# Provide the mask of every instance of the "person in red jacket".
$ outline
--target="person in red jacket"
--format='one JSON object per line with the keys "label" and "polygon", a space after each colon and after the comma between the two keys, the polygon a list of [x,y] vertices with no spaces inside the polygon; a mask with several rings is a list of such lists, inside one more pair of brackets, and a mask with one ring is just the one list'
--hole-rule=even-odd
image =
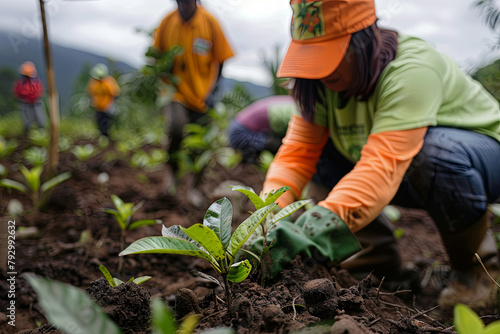
{"label": "person in red jacket", "polygon": [[26,135],[34,121],[39,128],[43,128],[45,123],[45,112],[42,106],[41,100],[44,93],[44,87],[42,82],[38,77],[36,68],[33,62],[29,61],[25,61],[19,68],[18,71],[21,76],[21,78],[15,81],[13,88],[13,95],[19,102],[24,124],[24,131]]}

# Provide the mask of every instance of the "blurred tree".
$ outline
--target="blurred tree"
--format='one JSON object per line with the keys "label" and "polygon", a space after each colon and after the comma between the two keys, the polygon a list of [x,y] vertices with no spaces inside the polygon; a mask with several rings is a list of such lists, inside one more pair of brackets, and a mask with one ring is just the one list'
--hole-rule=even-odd
{"label": "blurred tree", "polygon": [[12,89],[13,83],[17,77],[17,73],[13,69],[9,68],[0,69],[0,116],[9,115],[18,110],[18,105],[12,95]]}
{"label": "blurred tree", "polygon": [[498,100],[500,101],[500,60],[498,60],[493,63],[477,70],[477,71],[470,76],[482,83],[485,88]]}
{"label": "blurred tree", "polygon": [[498,5],[495,0],[475,0],[473,3],[474,8],[478,9],[482,13],[483,19],[487,26],[494,31],[497,35],[497,40],[494,47],[500,47],[500,9]]}
{"label": "blurred tree", "polygon": [[288,95],[288,90],[282,86],[289,80],[286,78],[278,78],[277,73],[280,63],[281,63],[280,50],[279,46],[275,46],[274,53],[272,57],[268,58],[266,54],[262,51],[262,56],[263,62],[268,71],[271,76],[273,81],[272,86],[273,95]]}

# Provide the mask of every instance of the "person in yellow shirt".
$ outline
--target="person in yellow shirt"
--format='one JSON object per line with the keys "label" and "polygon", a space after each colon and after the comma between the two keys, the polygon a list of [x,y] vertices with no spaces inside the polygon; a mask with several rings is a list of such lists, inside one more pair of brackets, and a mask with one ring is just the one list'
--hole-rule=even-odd
{"label": "person in yellow shirt", "polygon": [[[220,77],[224,61],[234,55],[216,19],[194,0],[177,0],[178,8],[166,16],[156,30],[154,42],[154,46],[161,52],[169,51],[173,46],[180,46],[185,50],[175,58],[171,73],[179,79],[172,102],[164,107],[164,114],[169,125],[168,134],[170,142],[168,152],[170,156],[178,150],[183,136],[182,131],[184,124],[199,122],[206,111],[207,105],[211,106],[209,102],[217,82]],[[174,161],[170,160],[174,174],[179,169]]]}
{"label": "person in yellow shirt", "polygon": [[102,64],[97,64],[91,69],[90,74],[91,77],[88,82],[86,90],[91,99],[91,105],[96,111],[97,124],[101,134],[107,137],[112,121],[112,116],[114,112],[114,99],[120,95],[120,89],[116,81],[112,76],[108,75],[108,69],[106,65]]}

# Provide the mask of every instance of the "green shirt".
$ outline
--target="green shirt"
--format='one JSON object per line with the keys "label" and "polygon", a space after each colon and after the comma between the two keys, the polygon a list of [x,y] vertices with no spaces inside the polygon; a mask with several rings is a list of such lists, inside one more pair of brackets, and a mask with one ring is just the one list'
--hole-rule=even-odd
{"label": "green shirt", "polygon": [[400,35],[396,58],[388,64],[380,76],[373,94],[367,101],[361,101],[351,98],[343,108],[338,108],[338,94],[326,88],[320,92],[322,101],[316,104],[315,123],[329,127],[331,138],[338,149],[348,158],[354,162],[359,160],[362,147],[366,144],[369,135],[380,132],[405,130],[431,126],[446,126],[465,129],[488,135],[500,141],[500,112],[499,103],[486,91],[482,85],[460,70],[453,60],[433,49],[428,43],[418,38]]}

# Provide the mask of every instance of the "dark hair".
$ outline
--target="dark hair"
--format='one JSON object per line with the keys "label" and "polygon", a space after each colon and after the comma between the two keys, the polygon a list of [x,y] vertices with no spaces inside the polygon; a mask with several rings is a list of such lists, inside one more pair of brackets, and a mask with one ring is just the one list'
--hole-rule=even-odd
{"label": "dark hair", "polygon": [[[362,101],[366,101],[374,91],[377,82],[380,75],[388,63],[394,59],[396,55],[398,42],[397,37],[397,32],[390,30],[379,28],[375,23],[369,27],[357,32],[353,33],[351,39],[347,53],[354,53],[357,63],[357,75],[354,79],[353,87],[346,91],[339,93],[344,101],[352,97],[356,97]],[[315,104],[320,98],[320,89],[326,89],[319,79],[309,79],[297,78],[292,89],[292,95],[298,103],[304,118],[309,121],[312,121],[315,111]]]}

